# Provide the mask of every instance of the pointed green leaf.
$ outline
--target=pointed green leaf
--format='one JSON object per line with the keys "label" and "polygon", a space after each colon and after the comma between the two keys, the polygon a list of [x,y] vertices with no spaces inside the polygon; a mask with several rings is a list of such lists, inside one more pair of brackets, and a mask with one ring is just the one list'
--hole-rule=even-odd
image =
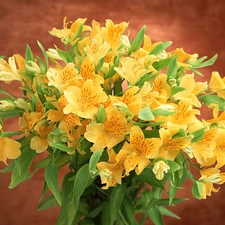
{"label": "pointed green leaf", "polygon": [[72,197],[71,197],[72,195],[74,183],[71,179],[74,175],[74,173],[70,172],[66,174],[63,180],[62,187],[62,196],[61,194],[62,202],[62,209],[64,216],[65,220],[65,224],[69,224],[68,225],[72,224],[72,222],[74,218],[74,202]]}
{"label": "pointed green leaf", "polygon": [[177,59],[177,57],[179,56],[175,55],[171,58],[171,62],[170,60],[166,73],[169,78],[175,78],[177,73],[178,68]]}
{"label": "pointed green leaf", "polygon": [[170,58],[163,59],[159,61],[153,63],[153,67],[158,71],[163,69],[167,66],[168,66],[170,62],[173,58],[174,57],[170,57]]}
{"label": "pointed green leaf", "polygon": [[174,213],[166,208],[165,208],[161,206],[159,208],[160,213],[163,215],[178,219],[179,219],[181,218]]}
{"label": "pointed green leaf", "polygon": [[46,182],[53,195],[54,195],[57,201],[60,206],[62,205],[61,200],[61,195],[59,190],[58,181],[58,171],[55,164],[54,160],[54,156],[52,156],[52,158],[50,162],[46,168],[45,171],[44,175],[45,179]]}
{"label": "pointed green leaf", "polygon": [[119,211],[125,194],[126,189],[124,185],[118,185],[115,187],[113,187],[112,192],[110,196],[110,217],[111,217],[110,221],[110,225],[113,225],[116,220]]}
{"label": "pointed green leaf", "polygon": [[89,164],[86,164],[82,166],[78,171],[75,178],[73,190],[74,207],[74,215],[76,215],[78,210],[80,199],[91,177],[90,178],[89,168]]}
{"label": "pointed green leaf", "polygon": [[75,148],[73,147],[69,147],[64,144],[58,143],[49,142],[49,146],[55,148],[64,152],[71,152],[75,150]]}
{"label": "pointed green leaf", "polygon": [[204,137],[205,131],[205,127],[202,128],[198,130],[197,130],[191,134],[194,138],[193,138],[191,142],[196,143],[194,142],[198,142]]}
{"label": "pointed green leaf", "polygon": [[89,166],[89,172],[92,178],[96,177],[98,175],[98,171],[96,167],[96,165],[98,162],[100,158],[101,157],[104,150],[99,150],[95,152],[94,152],[91,157],[90,159]]}
{"label": "pointed green leaf", "polygon": [[26,50],[25,57],[26,61],[34,61],[33,53],[32,52],[30,47],[29,46],[29,45],[26,46]]}
{"label": "pointed green leaf", "polygon": [[160,53],[172,44],[172,42],[170,41],[166,42],[164,42],[157,45],[151,50],[150,54],[154,55],[158,55]]}
{"label": "pointed green leaf", "polygon": [[106,116],[105,109],[103,105],[100,105],[100,106],[96,114],[95,115],[97,124],[98,123],[104,123],[105,121]]}
{"label": "pointed green leaf", "polygon": [[57,52],[64,62],[69,63],[69,62],[73,62],[73,60],[68,52],[66,52],[57,48],[57,50],[56,48]]}
{"label": "pointed green leaf", "polygon": [[218,96],[212,95],[207,95],[199,97],[199,101],[200,99],[204,104],[208,106],[212,103],[217,104],[219,106],[219,110],[224,111],[225,107],[225,100],[222,98]]}
{"label": "pointed green leaf", "polygon": [[108,201],[104,201],[102,205],[102,214],[101,218],[102,224],[108,224],[110,225],[110,221],[111,217],[110,212],[110,206]]}
{"label": "pointed green leaf", "polygon": [[169,172],[174,172],[180,169],[181,168],[179,164],[174,161],[170,160],[167,160],[167,163],[169,166],[170,167]]}
{"label": "pointed green leaf", "polygon": [[54,195],[51,195],[48,197],[39,204],[37,208],[38,210],[39,211],[44,210],[55,207],[56,206],[58,206],[58,203],[55,198]]}
{"label": "pointed green leaf", "polygon": [[141,30],[140,30],[132,43],[129,51],[129,55],[133,52],[135,52],[141,45],[144,39],[144,35],[146,28],[146,26],[143,26]]}
{"label": "pointed green leaf", "polygon": [[120,215],[122,218],[125,225],[135,225],[136,221],[135,220],[135,211],[133,202],[127,197],[124,197],[123,201],[122,202],[120,211]]}
{"label": "pointed green leaf", "polygon": [[154,116],[152,112],[153,111],[151,111],[149,106],[146,107],[139,111],[138,116],[138,118],[145,121],[154,120]]}
{"label": "pointed green leaf", "polygon": [[203,183],[198,181],[195,181],[193,184],[192,189],[192,193],[194,197],[200,200],[201,199],[202,199],[201,195],[203,187]]}
{"label": "pointed green leaf", "polygon": [[155,175],[152,170],[152,167],[146,167],[142,172],[140,175],[137,175],[136,180],[140,181],[144,183],[146,183],[154,187],[158,187],[164,189],[164,182],[166,181],[162,180],[161,181],[156,178]]}
{"label": "pointed green leaf", "polygon": [[40,42],[38,40],[37,43],[43,54],[45,60],[46,66],[47,69],[48,67],[48,56],[44,48]]}
{"label": "pointed green leaf", "polygon": [[1,170],[0,171],[2,173],[7,173],[12,171],[15,165],[15,162],[14,161],[10,161],[12,162],[5,168]]}
{"label": "pointed green leaf", "polygon": [[[29,144],[29,142],[27,143],[22,144],[21,149],[20,164],[20,168],[18,171],[18,166],[14,166],[13,172],[11,178],[11,182],[9,188],[11,189],[15,187],[20,183],[26,180],[28,176],[31,164],[36,155],[37,155],[35,151],[30,149]],[[21,170],[21,174],[20,176],[20,172]]]}
{"label": "pointed green leaf", "polygon": [[155,225],[164,225],[163,218],[162,220],[162,215],[159,209],[158,205],[156,205],[151,208],[147,210],[147,213],[149,217]]}
{"label": "pointed green leaf", "polygon": [[192,67],[197,68],[201,68],[213,65],[214,64],[216,60],[218,55],[217,54],[213,56],[213,57],[206,61],[199,64],[200,65],[194,66]]}

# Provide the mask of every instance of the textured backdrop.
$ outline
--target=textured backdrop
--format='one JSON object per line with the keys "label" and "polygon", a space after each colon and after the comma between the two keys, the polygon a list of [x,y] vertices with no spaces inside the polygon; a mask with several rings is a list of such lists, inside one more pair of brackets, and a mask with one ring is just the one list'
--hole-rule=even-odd
{"label": "textured backdrop", "polygon": [[[52,47],[58,40],[49,35],[48,32],[52,27],[62,28],[62,17],[67,16],[68,20],[74,20],[79,17],[88,19],[89,24],[93,18],[103,25],[106,19],[111,19],[116,23],[124,21],[128,21],[130,24],[129,28],[133,37],[143,25],[147,25],[147,33],[154,42],[159,40],[164,41],[173,41],[173,47],[183,47],[186,52],[193,53],[199,53],[199,57],[206,55],[210,57],[217,53],[219,54],[218,60],[212,67],[203,70],[206,80],[213,70],[218,70],[223,77],[225,73],[225,0],[219,0],[125,0],[98,0],[94,1],[82,0],[66,0],[62,1],[44,0],[8,0],[6,1],[0,0],[0,55],[5,55],[7,58],[15,53],[24,54],[26,44],[28,43],[36,56],[40,52],[37,47],[36,40],[38,40],[47,48]],[[8,190],[8,186],[10,182],[10,174],[0,174],[0,225],[54,225],[59,208],[52,209],[44,212],[37,212],[36,207],[42,191],[43,181],[43,170],[34,175],[33,179],[23,184],[12,190]],[[184,190],[180,190],[180,196],[190,197],[190,201],[181,204],[172,208],[182,219],[181,221],[173,219],[165,219],[167,225],[196,225],[213,225],[211,224],[223,225],[225,220],[225,202],[224,198],[225,192],[225,186],[221,188],[220,192],[205,201],[199,201],[191,197],[190,188],[190,184],[187,183]],[[10,87],[16,94],[18,85],[14,83]],[[12,121],[7,121],[7,125],[8,129],[13,128]],[[4,168],[4,164],[0,162],[0,169]],[[202,112],[206,116],[208,112]]]}

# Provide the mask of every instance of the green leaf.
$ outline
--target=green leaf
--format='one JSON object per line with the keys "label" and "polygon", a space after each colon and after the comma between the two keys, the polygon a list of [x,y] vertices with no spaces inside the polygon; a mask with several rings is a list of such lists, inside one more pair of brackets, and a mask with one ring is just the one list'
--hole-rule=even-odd
{"label": "green leaf", "polygon": [[32,52],[30,47],[29,46],[29,45],[26,46],[26,50],[25,57],[26,61],[34,61],[33,53]]}
{"label": "green leaf", "polygon": [[197,130],[191,134],[194,138],[193,138],[191,142],[193,143],[198,142],[204,137],[205,131],[205,127],[202,128],[198,130]]}
{"label": "green leaf", "polygon": [[97,176],[98,175],[98,171],[96,167],[96,165],[101,157],[104,150],[99,150],[95,152],[94,152],[91,157],[90,159],[89,166],[89,172],[91,176],[91,178],[93,178]]}
{"label": "green leaf", "polygon": [[167,163],[169,166],[170,167],[169,172],[174,172],[180,169],[181,168],[179,164],[174,161],[170,160],[167,160]]}
{"label": "green leaf", "polygon": [[66,52],[57,48],[56,50],[57,52],[64,62],[69,63],[69,62],[73,62],[73,60],[68,52]]}
{"label": "green leaf", "polygon": [[1,137],[10,137],[22,134],[25,132],[17,131],[13,132],[9,131],[11,132],[3,132],[1,135]]}
{"label": "green leaf", "polygon": [[159,209],[158,205],[155,205],[155,206],[147,210],[147,213],[149,217],[155,225],[164,225],[164,224],[161,213]]}
{"label": "green leaf", "polygon": [[47,68],[45,64],[41,59],[41,58],[37,56],[37,61],[38,61],[41,72],[41,74],[46,74],[47,70]]}
{"label": "green leaf", "polygon": [[192,190],[192,195],[196,198],[200,200],[201,199],[202,199],[201,195],[203,187],[203,183],[198,181],[196,181],[193,183]]}
{"label": "green leaf", "polygon": [[102,213],[101,217],[102,225],[105,224],[110,225],[111,216],[110,213],[110,205],[108,201],[104,201],[102,205]]}
{"label": "green leaf", "polygon": [[147,211],[148,216],[152,221],[155,225],[161,225],[165,224],[163,222],[161,213],[159,209],[158,205],[154,204],[151,208],[147,208],[147,207],[151,201],[153,196],[152,195],[151,191],[148,189],[146,189],[142,194],[141,198],[143,206],[143,208],[146,212]]}
{"label": "green leaf", "polygon": [[95,115],[97,124],[98,123],[104,123],[105,121],[106,116],[105,109],[103,105],[100,105],[100,106],[96,114]]}
{"label": "green leaf", "polygon": [[43,54],[45,60],[46,66],[47,69],[48,67],[48,56],[44,48],[40,42],[38,40],[37,43]]}
{"label": "green leaf", "polygon": [[122,202],[120,211],[120,215],[122,218],[125,225],[135,225],[135,211],[133,202],[127,197],[125,196]]}
{"label": "green leaf", "polygon": [[74,173],[72,172],[70,172],[66,174],[63,180],[62,187],[62,193],[61,197],[62,201],[62,209],[65,221],[65,224],[69,224],[68,225],[72,224],[72,222],[74,218],[75,213],[74,212],[74,202],[72,197],[71,197],[73,190],[74,182],[70,180],[74,175]]}
{"label": "green leaf", "polygon": [[177,188],[174,183],[172,178],[174,174],[171,174],[171,177],[169,181],[169,205],[170,207],[172,203],[174,198],[177,191]]}
{"label": "green leaf", "polygon": [[15,163],[13,160],[7,167],[1,170],[0,171],[2,173],[7,173],[12,171],[15,165]]}
{"label": "green leaf", "polygon": [[141,88],[144,84],[145,82],[149,82],[150,80],[154,78],[152,74],[153,73],[147,73],[141,77],[136,84],[136,86],[139,86]]}
{"label": "green leaf", "polygon": [[151,111],[149,106],[146,107],[139,111],[138,116],[138,118],[145,121],[154,120],[154,116],[152,112],[153,111]]}
{"label": "green leaf", "polygon": [[146,26],[143,26],[141,30],[140,30],[132,43],[130,48],[129,51],[129,55],[133,52],[135,52],[141,45],[144,39],[144,35],[146,28]]}
{"label": "green leaf", "polygon": [[174,111],[166,110],[158,108],[156,108],[152,110],[152,114],[155,116],[166,116],[171,115],[175,113]]}
{"label": "green leaf", "polygon": [[[11,189],[15,187],[22,182],[26,180],[29,174],[30,167],[32,162],[36,155],[37,155],[35,151],[30,149],[29,144],[29,142],[22,144],[21,149],[20,163],[20,167],[18,170],[18,165],[14,167],[11,178],[11,182],[9,188]],[[20,172],[21,170],[21,174],[20,176]]]}
{"label": "green leaf", "polygon": [[[170,205],[177,205],[179,203],[189,200],[188,198],[174,198],[171,204]],[[160,202],[159,200],[158,205],[169,205],[169,200],[170,199],[160,199]]]}
{"label": "green leaf", "polygon": [[200,96],[199,99],[200,100],[205,104],[208,106],[212,103],[217,104],[219,106],[219,110],[224,111],[225,107],[225,100],[222,98],[218,96],[212,95],[207,95],[203,96]]}
{"label": "green leaf", "polygon": [[163,69],[164,68],[169,65],[170,61],[174,58],[172,57],[164,59],[163,59],[159,61],[155,62],[152,64],[154,68],[158,71]]}
{"label": "green leaf", "polygon": [[156,178],[155,175],[152,170],[152,167],[146,167],[142,172],[141,174],[136,176],[137,178],[135,179],[144,183],[146,183],[154,187],[158,187],[164,189],[164,182],[166,181],[162,180],[161,181]]}
{"label": "green leaf", "polygon": [[174,218],[179,219],[181,218],[174,213],[166,208],[162,207],[163,206],[159,206],[159,210],[162,215],[168,216]]}
{"label": "green leaf", "polygon": [[17,110],[13,109],[15,110],[0,111],[0,117],[1,119],[10,118],[22,115],[23,111],[21,110],[15,109]]}
{"label": "green leaf", "polygon": [[184,87],[174,86],[176,87],[172,87],[171,90],[171,96],[172,96],[181,91],[186,90]]}
{"label": "green leaf", "polygon": [[54,159],[54,155],[53,155],[51,160],[47,167],[46,167],[44,175],[45,179],[46,182],[53,195],[54,195],[57,201],[60,206],[62,205],[61,200],[61,196],[58,185],[58,171],[55,164]]}
{"label": "green leaf", "polygon": [[78,210],[80,199],[91,177],[90,178],[89,168],[89,164],[85,164],[79,169],[76,175],[74,183],[73,192],[74,207],[74,215],[76,215]]}
{"label": "green leaf", "polygon": [[49,142],[49,146],[55,148],[64,152],[71,152],[75,150],[75,148],[73,147],[69,147],[64,144],[58,143]]}
{"label": "green leaf", "polygon": [[117,185],[117,186],[112,188],[112,191],[110,197],[110,225],[113,225],[116,220],[119,211],[124,198],[125,193],[126,189],[127,188],[123,185]]}
{"label": "green leaf", "polygon": [[51,195],[48,197],[40,203],[37,207],[38,211],[44,210],[55,207],[56,206],[58,206],[58,203],[55,198],[54,195]]}
{"label": "green leaf", "polygon": [[157,55],[160,53],[172,44],[172,42],[170,41],[166,42],[164,42],[157,45],[151,50],[150,54]]}
{"label": "green leaf", "polygon": [[201,68],[213,65],[214,64],[216,60],[218,55],[217,54],[215,55],[211,58],[210,59],[195,66],[192,67],[196,68]]}
{"label": "green leaf", "polygon": [[169,78],[175,78],[177,73],[178,68],[177,59],[177,57],[179,56],[175,55],[171,58],[171,62],[170,60],[166,73]]}

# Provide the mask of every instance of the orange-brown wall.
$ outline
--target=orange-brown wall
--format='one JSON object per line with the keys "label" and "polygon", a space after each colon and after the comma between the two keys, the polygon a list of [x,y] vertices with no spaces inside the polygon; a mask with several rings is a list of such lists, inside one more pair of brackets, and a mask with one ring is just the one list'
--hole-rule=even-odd
{"label": "orange-brown wall", "polygon": [[[15,53],[24,54],[26,44],[28,43],[32,49],[35,55],[40,54],[35,41],[38,40],[43,44],[45,48],[53,47],[53,43],[59,43],[58,40],[49,35],[48,32],[52,27],[62,28],[62,17],[67,16],[68,20],[74,20],[79,17],[88,19],[89,24],[93,18],[103,25],[106,19],[111,19],[116,23],[127,21],[130,23],[130,28],[131,34],[133,37],[144,24],[148,25],[146,33],[150,36],[153,42],[161,40],[164,41],[172,40],[174,47],[183,47],[186,52],[193,53],[199,53],[199,57],[206,55],[211,57],[218,52],[219,57],[214,66],[203,70],[207,81],[211,72],[215,70],[219,71],[222,76],[225,76],[225,0],[219,0],[113,0],[109,1],[105,0],[66,0],[62,1],[52,0],[10,0],[4,1],[0,0],[0,55],[5,55],[7,58]],[[10,174],[0,174],[0,225],[53,225],[59,212],[58,208],[43,212],[37,212],[36,207],[42,191],[43,181],[43,170],[35,175],[33,179],[19,186],[13,190],[8,190],[8,186],[10,182]],[[225,201],[224,197],[225,191],[225,185],[221,188],[220,192],[205,201],[199,201],[193,198],[190,193],[190,184],[188,183],[180,194],[185,197],[189,197],[190,201],[183,203],[173,208],[174,212],[178,213],[182,220],[166,219],[168,225],[196,225],[209,225],[216,224],[221,225],[225,223]],[[7,88],[17,93],[17,85],[16,83]],[[10,121],[7,121],[8,128],[13,128],[14,124]],[[4,164],[0,162],[0,169],[4,168]],[[204,116],[207,116],[207,112],[203,112]]]}

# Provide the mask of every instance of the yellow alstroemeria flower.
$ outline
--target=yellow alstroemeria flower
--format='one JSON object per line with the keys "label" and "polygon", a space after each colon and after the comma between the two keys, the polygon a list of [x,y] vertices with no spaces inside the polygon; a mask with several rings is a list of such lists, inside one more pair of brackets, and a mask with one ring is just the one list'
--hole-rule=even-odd
{"label": "yellow alstroemeria flower", "polygon": [[83,85],[81,88],[75,86],[71,86],[67,88],[68,89],[64,91],[64,94],[68,103],[63,110],[64,113],[67,114],[71,113],[76,114],[80,117],[89,119],[93,117],[93,115],[97,112],[98,108],[98,104],[107,101],[107,96],[100,85],[94,84],[94,80],[87,80]]}
{"label": "yellow alstroemeria flower", "polygon": [[198,56],[198,54],[189,54],[185,52],[184,52],[183,48],[177,48],[170,54],[173,55],[177,55],[178,57],[178,66],[187,67],[188,67],[191,65],[187,62],[190,60],[196,60]]}
{"label": "yellow alstroemeria flower", "polygon": [[28,113],[30,112],[24,112],[22,117],[19,118],[19,126],[21,131],[24,131],[25,135],[25,136],[29,136],[32,132],[34,128],[34,127],[37,123],[39,121],[43,118],[44,114],[40,112],[34,112]]}
{"label": "yellow alstroemeria flower", "polygon": [[[50,109],[48,113],[47,121],[48,121],[51,123],[59,122],[62,123],[62,122],[65,123],[67,134],[69,134],[71,129],[71,127],[78,126],[76,125],[81,125],[81,123],[79,117],[75,114],[71,113],[67,114],[63,113],[63,110],[64,108],[68,103],[64,95],[58,99],[58,104],[54,104],[54,106],[58,109],[56,110]],[[59,125],[60,127],[60,124]]]}
{"label": "yellow alstroemeria flower", "polygon": [[59,68],[50,68],[47,72],[47,77],[49,81],[48,85],[51,86],[53,86],[57,88],[61,94],[62,94],[64,90],[66,90],[67,87],[74,83],[79,83],[78,79],[81,79],[81,76],[79,75],[79,71],[76,69],[74,64],[72,63],[68,63],[65,67],[61,69]]}
{"label": "yellow alstroemeria flower", "polygon": [[126,79],[130,85],[135,85],[141,77],[148,73],[149,72],[148,70],[144,68],[144,58],[136,59],[129,57],[125,57],[125,58],[121,60],[121,68],[117,67],[114,67],[114,69],[121,77]]}
{"label": "yellow alstroemeria flower", "polygon": [[184,90],[179,92],[172,96],[175,100],[179,100],[183,98],[189,98],[192,100],[192,104],[197,107],[200,107],[201,105],[201,104],[197,97],[198,94],[204,92],[207,88],[207,82],[195,82],[194,75],[195,74],[186,74],[188,75],[184,75],[181,79],[179,87],[182,87],[186,89]]}
{"label": "yellow alstroemeria flower", "polygon": [[112,50],[116,50],[121,44],[120,38],[121,36],[124,32],[128,26],[128,23],[124,22],[123,22],[119,24],[115,24],[109,19],[107,20],[106,21],[106,27],[102,27],[102,35],[105,41],[109,43],[112,49]]}
{"label": "yellow alstroemeria flower", "polygon": [[134,115],[138,115],[138,113],[141,109],[141,95],[138,93],[137,93],[139,89],[137,86],[134,86],[128,89],[124,92],[123,96],[119,97],[115,96],[109,96],[111,100],[112,104],[114,104],[121,103],[121,102],[125,104],[128,108]]}
{"label": "yellow alstroemeria flower", "polygon": [[160,155],[157,157],[162,157],[169,160],[174,160],[181,149],[188,147],[191,142],[191,140],[190,136],[188,136],[173,138],[173,137],[179,130],[175,128],[173,129],[168,129],[162,128],[159,130],[160,138],[162,139],[163,143],[161,147],[160,148]]}
{"label": "yellow alstroemeria flower", "polygon": [[102,84],[104,83],[104,79],[99,74],[95,74],[95,66],[94,62],[93,62],[88,58],[90,57],[85,57],[85,58],[82,62],[80,68],[80,74],[81,76],[84,80],[85,81],[89,79],[94,81],[95,84]]}
{"label": "yellow alstroemeria flower", "polygon": [[216,138],[216,148],[214,150],[215,157],[217,162],[216,167],[216,168],[220,168],[225,165],[225,130],[223,129],[218,129],[218,132]]}
{"label": "yellow alstroemeria flower", "polygon": [[125,142],[121,150],[121,151],[125,151],[128,155],[124,163],[125,168],[126,172],[126,175],[129,175],[129,172],[135,169],[136,174],[138,174],[138,175],[150,164],[150,160],[148,159],[152,159],[156,157],[159,153],[160,146],[162,145],[162,140],[159,138],[145,138],[143,132],[140,127],[136,126],[131,127],[130,138],[130,143]]}
{"label": "yellow alstroemeria flower", "polygon": [[22,76],[19,74],[17,64],[16,57],[14,56],[8,58],[8,64],[4,59],[0,58],[0,81],[4,81],[6,83],[10,83],[10,82],[15,80],[22,81]]}
{"label": "yellow alstroemeria flower", "polygon": [[122,182],[122,178],[124,177],[124,173],[125,169],[124,166],[124,162],[127,156],[125,152],[121,152],[121,150],[117,155],[112,148],[107,150],[109,157],[109,158],[108,162],[101,162],[97,163],[96,167],[98,168],[102,184],[104,184],[106,185],[101,188],[103,189],[107,189],[116,185],[117,184],[121,184]]}
{"label": "yellow alstroemeria flower", "polygon": [[91,41],[91,43],[85,46],[84,49],[86,53],[90,60],[94,62],[96,66],[98,64],[99,60],[103,58],[107,53],[110,49],[110,44],[105,41],[103,43],[102,36],[99,34],[97,34]]}
{"label": "yellow alstroemeria flower", "polygon": [[145,82],[144,84],[138,93],[139,94],[141,95],[142,101],[142,106],[143,108],[147,106],[151,106],[152,108],[154,102],[155,105],[156,100],[155,100],[158,96],[159,92],[155,90],[154,91],[152,86],[149,82]]}
{"label": "yellow alstroemeria flower", "polygon": [[213,128],[206,131],[205,132],[204,137],[199,141],[195,143],[192,143],[193,153],[193,155],[199,164],[204,165],[208,163],[208,159],[209,161],[213,156],[214,158],[214,151],[216,147],[216,141],[218,134],[218,128]]}
{"label": "yellow alstroemeria flower", "polygon": [[216,92],[218,96],[224,99],[225,99],[225,77],[223,78],[222,79],[219,73],[214,71],[215,72],[212,72],[211,78],[209,83],[209,87],[212,92]]}
{"label": "yellow alstroemeria flower", "polygon": [[91,147],[91,151],[95,151],[103,149],[106,147],[110,149],[111,148],[115,146],[119,143],[123,141],[126,135],[130,132],[131,124],[127,123],[127,121],[126,117],[119,112],[115,107],[112,106],[110,107],[105,108],[106,118],[104,123],[91,123],[86,127],[86,131],[84,135],[86,139],[95,144]]}
{"label": "yellow alstroemeria flower", "polygon": [[20,143],[14,140],[7,137],[0,137],[0,161],[4,162],[7,166],[7,158],[10,159],[14,159],[18,158],[21,154],[21,153],[20,149],[21,145]]}
{"label": "yellow alstroemeria flower", "polygon": [[[49,33],[54,36],[62,39],[63,43],[67,44],[69,43],[73,43],[71,42],[75,40],[74,39],[78,31],[79,27],[83,25],[86,21],[87,19],[78,18],[76,21],[72,22],[73,21],[66,22],[66,17],[64,17],[63,24],[63,29],[61,29],[53,28]],[[82,31],[86,31],[90,30],[90,27],[86,25],[84,25],[82,29]],[[68,28],[68,24],[70,23],[71,24],[70,28]]]}
{"label": "yellow alstroemeria flower", "polygon": [[38,123],[34,128],[34,129],[37,133],[37,135],[31,138],[30,147],[31,149],[36,151],[37,153],[41,153],[45,151],[48,147],[48,143],[50,140],[49,136],[48,138],[49,133],[53,131],[55,128],[55,126],[53,125],[48,125],[40,123]]}
{"label": "yellow alstroemeria flower", "polygon": [[158,93],[156,100],[160,102],[161,103],[166,104],[168,99],[170,96],[171,88],[169,84],[167,82],[167,78],[168,78],[166,74],[161,74],[159,75],[155,78],[155,79],[153,83],[153,89],[151,90],[159,92]]}
{"label": "yellow alstroemeria flower", "polygon": [[202,177],[198,180],[203,183],[202,191],[201,193],[201,197],[202,199],[206,199],[207,196],[211,196],[211,192],[218,192],[219,190],[219,188],[217,189],[212,185],[217,184],[221,184],[225,182],[225,175],[224,173],[220,173],[220,170],[216,168],[210,168],[206,169],[202,169],[200,170]]}
{"label": "yellow alstroemeria flower", "polygon": [[197,120],[195,116],[200,114],[199,110],[193,109],[192,104],[192,100],[189,98],[182,98],[177,105],[175,105],[176,110],[175,111],[176,113],[170,116],[169,117],[170,122],[181,125],[185,126],[185,127],[192,123],[193,123]]}

